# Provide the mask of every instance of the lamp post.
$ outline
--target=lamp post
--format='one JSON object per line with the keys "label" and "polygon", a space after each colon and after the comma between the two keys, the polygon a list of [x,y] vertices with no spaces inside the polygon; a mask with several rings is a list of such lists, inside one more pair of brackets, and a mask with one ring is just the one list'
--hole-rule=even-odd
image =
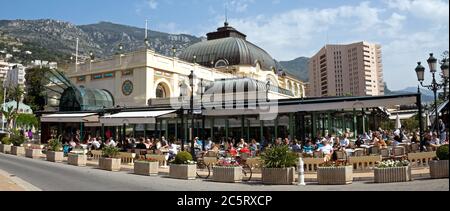
{"label": "lamp post", "polygon": [[90,58],[90,70],[88,71],[92,71],[92,63],[95,59],[95,56],[93,52],[91,50],[89,54]]}
{"label": "lamp post", "polygon": [[[447,85],[449,85],[450,87],[449,76],[449,58],[445,58],[442,62],[441,69],[443,74],[442,75],[444,79],[444,102],[447,98],[447,100],[450,100],[450,97],[447,95],[449,94],[447,91]],[[448,109],[447,110],[447,119],[449,114],[450,116],[450,105],[447,105]],[[448,124],[448,121],[447,122]]]}
{"label": "lamp post", "polygon": [[195,122],[194,111],[194,72],[192,69],[190,76],[189,74],[189,79],[191,90],[190,104],[191,118],[192,116],[191,125],[191,136],[192,134],[191,141],[191,153],[194,158],[195,158],[194,140],[194,126]]}
{"label": "lamp post", "polygon": [[183,128],[182,132],[181,133],[182,138],[181,139],[181,151],[184,151],[184,144],[185,134],[184,117],[184,107],[183,90],[183,82],[180,82],[179,84],[180,90],[181,106],[181,128]]}
{"label": "lamp post", "polygon": [[[434,130],[438,133],[439,115],[437,101],[437,92],[444,87],[444,83],[438,83],[436,79],[437,65],[437,60],[431,52],[430,57],[427,61],[430,71],[432,75],[432,81],[430,85],[425,85],[423,84],[425,77],[424,75],[425,71],[425,67],[422,66],[421,62],[418,62],[418,65],[415,70],[417,75],[418,81],[419,81],[421,86],[430,90],[433,91],[434,95],[434,101],[435,117]],[[444,71],[445,66],[443,69],[444,75],[448,75],[448,69],[447,67]]]}

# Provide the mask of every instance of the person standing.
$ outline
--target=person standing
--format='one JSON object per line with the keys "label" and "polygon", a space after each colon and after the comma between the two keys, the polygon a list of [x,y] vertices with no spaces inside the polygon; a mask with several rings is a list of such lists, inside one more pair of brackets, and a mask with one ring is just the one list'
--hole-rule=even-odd
{"label": "person standing", "polygon": [[446,127],[442,119],[439,119],[438,132],[439,130],[439,138],[441,142],[445,142],[447,140]]}
{"label": "person standing", "polygon": [[30,140],[30,142],[33,138],[33,133],[31,129],[30,130],[29,128],[28,133],[27,135]]}

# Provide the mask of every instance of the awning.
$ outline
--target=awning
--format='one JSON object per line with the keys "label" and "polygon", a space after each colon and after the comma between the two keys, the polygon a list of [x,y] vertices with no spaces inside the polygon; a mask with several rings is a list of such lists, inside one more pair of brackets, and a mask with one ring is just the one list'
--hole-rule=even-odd
{"label": "awning", "polygon": [[128,112],[123,112],[115,114],[109,115],[104,115],[106,116],[100,118],[100,123],[103,124],[110,126],[120,126],[124,124],[149,124],[156,123],[156,118],[159,117],[170,114],[175,112],[177,110],[164,110],[162,111],[150,111]]}
{"label": "awning", "polygon": [[55,114],[43,115],[41,118],[41,122],[51,122],[56,123],[54,122],[73,123],[79,123],[98,122],[99,118],[98,114],[94,113],[77,113],[75,114]]}
{"label": "awning", "polygon": [[[449,100],[446,101],[440,105],[439,104],[438,110],[439,115],[445,107],[449,104]],[[436,114],[435,110],[433,110],[433,112],[429,115],[431,116],[435,116]]]}

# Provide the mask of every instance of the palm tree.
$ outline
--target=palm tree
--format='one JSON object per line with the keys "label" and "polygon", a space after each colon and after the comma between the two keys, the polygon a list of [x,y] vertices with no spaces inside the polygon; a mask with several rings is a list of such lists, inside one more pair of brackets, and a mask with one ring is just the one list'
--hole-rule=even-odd
{"label": "palm tree", "polygon": [[8,107],[7,110],[2,110],[2,114],[5,118],[7,122],[5,123],[7,123],[6,128],[8,128],[9,130],[12,120],[16,119],[18,115],[14,109],[13,107]]}
{"label": "palm tree", "polygon": [[[24,91],[21,85],[17,85],[17,86],[11,88],[10,92],[9,93],[9,98],[10,98],[16,101],[16,107],[15,112],[16,116],[15,116],[16,118],[19,112],[19,108],[20,102],[22,99],[23,94],[24,96]],[[14,129],[16,128],[16,124],[14,124]]]}

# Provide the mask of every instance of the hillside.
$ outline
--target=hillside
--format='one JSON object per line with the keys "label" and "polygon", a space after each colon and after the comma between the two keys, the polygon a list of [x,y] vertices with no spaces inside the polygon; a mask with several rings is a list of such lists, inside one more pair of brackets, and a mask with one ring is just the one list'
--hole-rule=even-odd
{"label": "hillside", "polygon": [[[34,49],[38,48],[42,48],[52,52],[58,55],[58,62],[70,59],[70,55],[74,54],[76,46],[76,39],[79,38],[79,52],[82,57],[87,56],[91,50],[98,57],[106,57],[112,55],[115,51],[120,43],[123,43],[125,51],[135,50],[144,47],[144,39],[145,29],[110,23],[108,22],[102,22],[95,24],[78,26],[68,22],[45,19],[39,20],[0,20],[0,33],[14,38],[19,42],[23,43],[24,47],[29,46]],[[150,42],[150,46],[159,53],[166,55],[171,55],[173,46],[180,51],[189,46],[197,42],[201,41],[201,39],[190,35],[177,35],[153,31],[149,30]]]}

